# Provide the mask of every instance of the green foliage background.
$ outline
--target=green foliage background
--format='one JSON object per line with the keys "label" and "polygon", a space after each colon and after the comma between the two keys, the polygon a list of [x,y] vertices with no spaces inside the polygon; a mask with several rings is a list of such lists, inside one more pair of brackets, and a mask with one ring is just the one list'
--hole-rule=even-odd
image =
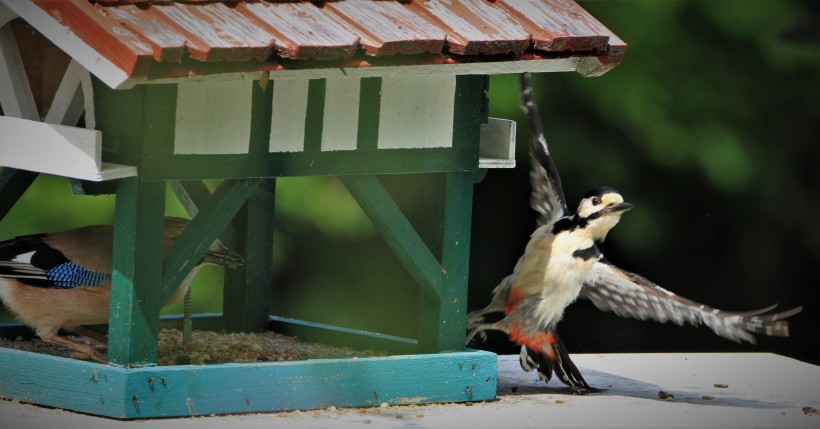
{"label": "green foliage background", "polygon": [[[818,284],[816,272],[820,266],[820,186],[818,138],[820,79],[820,9],[815,1],[687,1],[613,0],[578,2],[630,45],[623,63],[600,78],[585,78],[573,73],[537,74],[534,83],[547,134],[572,207],[588,189],[605,184],[620,190],[636,206],[610,234],[604,251],[613,263],[642,274],[677,293],[722,309],[738,310],[759,308],[779,301],[782,309],[804,304],[804,312],[794,318],[792,339],[761,338],[757,346],[739,345],[717,338],[709,330],[626,320],[600,312],[584,301],[570,307],[559,329],[571,352],[771,351],[818,363]],[[277,185],[274,272],[278,291],[271,308],[274,314],[409,337],[415,337],[418,300],[414,285],[337,178],[280,178]],[[469,309],[485,306],[496,283],[511,271],[533,228],[535,216],[528,204],[527,159],[528,131],[518,103],[517,76],[500,76],[491,78],[490,115],[519,121],[518,168],[492,171],[475,189]],[[111,223],[114,197],[73,196],[65,179],[41,176],[0,225],[0,239],[97,223]],[[194,285],[194,309],[198,312],[221,312],[221,269],[212,268],[199,275]],[[515,352],[503,336],[492,335],[481,347],[503,353]],[[184,216],[184,210],[168,192],[168,215]],[[179,305],[164,313],[180,312]]]}

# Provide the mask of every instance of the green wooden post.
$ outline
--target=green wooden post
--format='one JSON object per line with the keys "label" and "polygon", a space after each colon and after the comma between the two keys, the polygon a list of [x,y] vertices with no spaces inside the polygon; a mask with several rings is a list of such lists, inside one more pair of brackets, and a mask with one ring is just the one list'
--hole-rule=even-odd
{"label": "green wooden post", "polygon": [[236,216],[232,223],[239,232],[231,245],[245,257],[245,265],[236,269],[226,270],[223,294],[223,309],[225,329],[232,332],[261,332],[267,330],[272,298],[272,268],[274,221],[275,179],[268,179],[263,181]]}
{"label": "green wooden post", "polygon": [[160,292],[163,243],[163,218],[165,206],[165,182],[141,182],[137,177],[119,180],[115,209],[113,263],[108,352],[109,363],[124,366],[138,366],[155,363],[157,354],[157,340],[159,325],[159,313],[163,303]]}
{"label": "green wooden post", "polygon": [[441,211],[433,210],[442,216],[438,220],[440,227],[437,231],[443,277],[438,296],[420,295],[419,322],[419,351],[432,353],[448,350],[463,350],[466,325],[466,312],[473,185],[473,175],[469,173],[445,173],[441,191]]}
{"label": "green wooden post", "polygon": [[473,182],[477,168],[478,148],[480,136],[480,124],[486,121],[488,76],[457,76],[454,112],[453,145],[454,149],[465,149],[475,160],[476,171],[468,173],[444,173],[441,182],[437,183],[427,196],[429,213],[419,226],[427,243],[439,257],[444,275],[437,296],[424,295],[420,296],[419,323],[419,351],[432,353],[447,350],[463,350],[466,325],[466,304],[468,284],[469,253],[472,209]]}
{"label": "green wooden post", "polygon": [[25,192],[37,177],[38,173],[6,167],[0,171],[0,219],[4,218],[14,205]]}

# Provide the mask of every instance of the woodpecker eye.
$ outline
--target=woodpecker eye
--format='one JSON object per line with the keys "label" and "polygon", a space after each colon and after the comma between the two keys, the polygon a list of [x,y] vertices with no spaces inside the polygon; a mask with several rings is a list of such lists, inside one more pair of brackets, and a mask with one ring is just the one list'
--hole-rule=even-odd
{"label": "woodpecker eye", "polygon": [[597,206],[598,205],[601,203],[601,199],[600,198],[596,196],[597,197],[593,197],[591,201],[593,205]]}

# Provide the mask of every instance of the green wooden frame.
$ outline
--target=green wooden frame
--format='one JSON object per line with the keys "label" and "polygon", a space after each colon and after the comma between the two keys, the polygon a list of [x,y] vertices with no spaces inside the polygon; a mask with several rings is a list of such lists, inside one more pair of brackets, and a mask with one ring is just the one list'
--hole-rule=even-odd
{"label": "green wooden frame", "polygon": [[[104,134],[103,160],[137,166],[140,176],[117,180],[116,193],[114,267],[109,335],[109,366],[0,349],[0,396],[120,418],[137,418],[346,406],[451,401],[489,400],[495,397],[496,359],[493,353],[464,350],[465,320],[473,185],[478,175],[478,148],[480,124],[486,121],[486,76],[457,76],[452,148],[377,149],[378,126],[368,121],[354,151],[321,152],[320,123],[311,122],[304,153],[268,153],[273,85],[253,87],[249,153],[236,155],[179,155],[173,153],[176,85],[142,85],[126,91],[112,91],[95,80],[94,89],[97,108],[97,124]],[[299,175],[338,175],[420,288],[419,337],[412,340],[269,316],[275,177]],[[155,367],[160,307],[217,237],[246,257],[244,269],[227,271],[223,314],[208,323],[234,331],[264,331],[272,323],[304,334],[304,339],[330,337],[377,343],[406,355],[350,360],[318,360],[280,363]],[[186,205],[197,211],[185,233],[163,259],[161,250],[165,192],[168,181]],[[409,180],[426,204],[425,216],[407,216],[393,184]],[[362,81],[361,122],[378,106],[379,78]],[[2,189],[15,189],[14,202],[34,178],[5,170],[0,181]],[[321,109],[324,80],[313,80],[309,84],[308,111]],[[227,179],[212,193],[205,188],[202,179]],[[295,396],[290,382],[300,386]],[[57,370],[65,377],[52,377]]]}

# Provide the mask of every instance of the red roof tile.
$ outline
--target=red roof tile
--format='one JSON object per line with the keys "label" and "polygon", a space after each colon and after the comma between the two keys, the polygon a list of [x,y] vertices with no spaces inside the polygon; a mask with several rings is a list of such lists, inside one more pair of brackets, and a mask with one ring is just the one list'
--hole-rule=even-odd
{"label": "red roof tile", "polygon": [[[626,44],[572,0],[432,0],[398,1],[348,0],[327,2],[242,0],[226,1],[118,0],[24,0],[39,8],[131,78],[157,77],[160,70],[201,69],[195,62],[218,63],[230,71],[242,70],[244,62],[249,70],[267,69],[336,67],[341,61],[346,66],[367,65],[382,58],[404,64],[416,62],[422,64],[524,59],[557,56],[598,57],[603,64],[615,64],[621,60]],[[11,9],[19,9],[15,0],[5,2]]]}

